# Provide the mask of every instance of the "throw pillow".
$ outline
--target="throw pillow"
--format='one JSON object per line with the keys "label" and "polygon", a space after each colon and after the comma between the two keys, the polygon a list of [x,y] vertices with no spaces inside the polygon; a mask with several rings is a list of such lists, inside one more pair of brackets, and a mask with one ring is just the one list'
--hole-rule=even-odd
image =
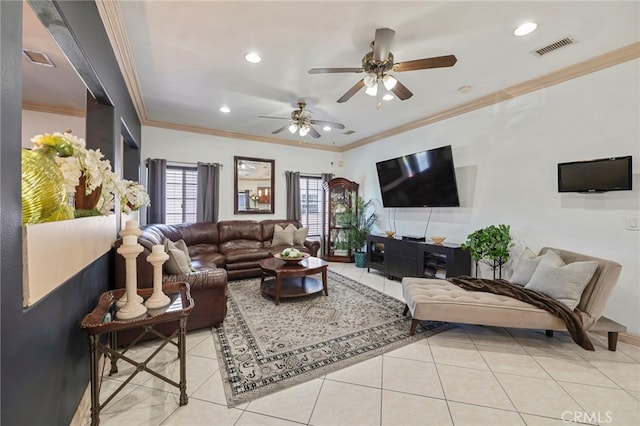
{"label": "throw pillow", "polygon": [[300,227],[302,228],[296,229],[294,231],[294,244],[297,245],[303,245],[307,237],[308,233],[308,228],[304,227]]}
{"label": "throw pillow", "polygon": [[566,305],[573,310],[578,304],[584,289],[591,279],[599,264],[595,261],[574,262],[567,265],[556,252],[549,250],[542,257],[539,264],[525,288],[538,291],[547,295]]}
{"label": "throw pillow", "polygon": [[183,274],[192,272],[191,264],[187,244],[181,239],[174,243],[174,242],[168,239],[164,240],[165,249],[169,256],[169,259],[165,262],[164,267],[167,273],[172,274]]}
{"label": "throw pillow", "polygon": [[510,283],[526,286],[530,280],[534,272],[538,266],[543,256],[537,256],[530,249],[526,248],[520,256],[514,268],[513,273],[510,279]]}
{"label": "throw pillow", "polygon": [[278,225],[274,225],[274,230],[272,242],[272,246],[276,246],[283,245],[292,246],[294,240],[293,236],[295,227],[292,226],[285,229]]}

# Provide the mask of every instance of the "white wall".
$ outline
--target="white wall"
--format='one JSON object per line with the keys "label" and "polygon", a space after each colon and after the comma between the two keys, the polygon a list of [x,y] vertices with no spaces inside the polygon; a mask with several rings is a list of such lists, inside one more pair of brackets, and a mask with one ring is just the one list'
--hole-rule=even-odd
{"label": "white wall", "polygon": [[[633,334],[640,334],[640,232],[625,229],[625,219],[630,216],[638,218],[640,210],[640,60],[634,60],[593,74],[383,140],[344,153],[346,176],[360,183],[361,193],[366,199],[375,199],[379,216],[378,227],[380,231],[391,228],[387,218],[394,211],[397,234],[444,235],[451,242],[464,242],[468,233],[491,224],[509,223],[514,239],[521,245],[536,251],[546,245],[614,260],[623,265],[622,273],[604,315],[626,325]],[[462,208],[434,208],[426,231],[430,208],[383,210],[374,162],[445,145],[452,145]],[[633,154],[633,190],[597,194],[557,193],[557,164],[561,162]],[[418,96],[405,102],[420,102]]]}
{"label": "white wall", "polygon": [[[142,131],[142,146],[141,157],[143,161],[149,158],[160,158],[175,162],[183,162],[195,164],[199,162],[214,163],[221,163],[223,167],[220,174],[220,205],[219,216],[220,220],[251,220],[278,219],[286,217],[285,189],[285,171],[297,171],[308,174],[333,173],[337,176],[341,176],[345,168],[339,166],[341,154],[327,151],[298,147],[240,140],[143,126]],[[262,214],[254,215],[248,214],[234,215],[233,200],[234,156],[254,157],[275,160],[275,184],[274,193],[275,199],[274,214]]]}
{"label": "white wall", "polygon": [[47,133],[61,132],[70,128],[73,134],[81,138],[85,139],[85,117],[79,117],[25,110],[22,110],[22,148],[32,148],[31,138],[37,135]]}

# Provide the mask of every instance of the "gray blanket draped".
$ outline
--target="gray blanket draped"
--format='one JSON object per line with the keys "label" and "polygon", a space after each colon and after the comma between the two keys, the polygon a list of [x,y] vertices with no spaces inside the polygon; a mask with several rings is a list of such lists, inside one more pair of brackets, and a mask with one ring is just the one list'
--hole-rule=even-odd
{"label": "gray blanket draped", "polygon": [[457,277],[451,277],[446,280],[468,291],[478,291],[491,293],[510,297],[547,311],[558,317],[564,321],[568,331],[573,340],[584,349],[593,351],[594,348],[583,327],[582,320],[578,310],[572,311],[565,305],[550,297],[537,291],[527,289],[521,286],[512,284],[504,279],[488,279],[466,276],[461,276]]}

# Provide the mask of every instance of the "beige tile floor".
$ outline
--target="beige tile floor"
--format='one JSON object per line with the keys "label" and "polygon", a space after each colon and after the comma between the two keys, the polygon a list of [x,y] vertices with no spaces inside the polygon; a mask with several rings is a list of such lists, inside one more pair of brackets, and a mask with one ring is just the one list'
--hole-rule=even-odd
{"label": "beige tile floor", "polygon": [[[233,408],[227,407],[211,331],[202,330],[189,333],[187,339],[187,366],[188,406],[178,407],[178,390],[147,374],[140,374],[111,401],[101,414],[101,425],[118,425],[318,425],[336,426],[381,425],[560,425],[568,423],[627,425],[640,425],[640,348],[620,342],[616,353],[607,351],[605,337],[591,334],[597,352],[588,352],[573,343],[566,333],[556,333],[552,339],[537,331],[459,325],[447,331],[345,369]],[[331,269],[402,300],[400,283],[349,264],[331,263]],[[159,354],[153,366],[178,379],[178,368],[175,350],[166,350]],[[104,380],[101,390],[106,394],[118,387],[127,375],[124,368],[118,375]],[[142,353],[150,349],[141,345],[135,352]]]}

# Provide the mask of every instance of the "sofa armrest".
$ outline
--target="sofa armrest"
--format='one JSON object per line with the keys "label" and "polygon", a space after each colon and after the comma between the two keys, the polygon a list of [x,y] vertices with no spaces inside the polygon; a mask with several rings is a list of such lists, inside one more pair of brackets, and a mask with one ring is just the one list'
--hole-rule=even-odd
{"label": "sofa armrest", "polygon": [[320,248],[320,243],[319,241],[311,240],[305,240],[304,242],[304,246],[308,248],[310,251],[311,256],[316,257]]}
{"label": "sofa armrest", "polygon": [[163,275],[163,283],[180,282],[185,282],[190,283],[191,291],[195,291],[217,287],[225,287],[227,284],[227,272],[223,269],[206,269],[183,274],[167,275]]}

